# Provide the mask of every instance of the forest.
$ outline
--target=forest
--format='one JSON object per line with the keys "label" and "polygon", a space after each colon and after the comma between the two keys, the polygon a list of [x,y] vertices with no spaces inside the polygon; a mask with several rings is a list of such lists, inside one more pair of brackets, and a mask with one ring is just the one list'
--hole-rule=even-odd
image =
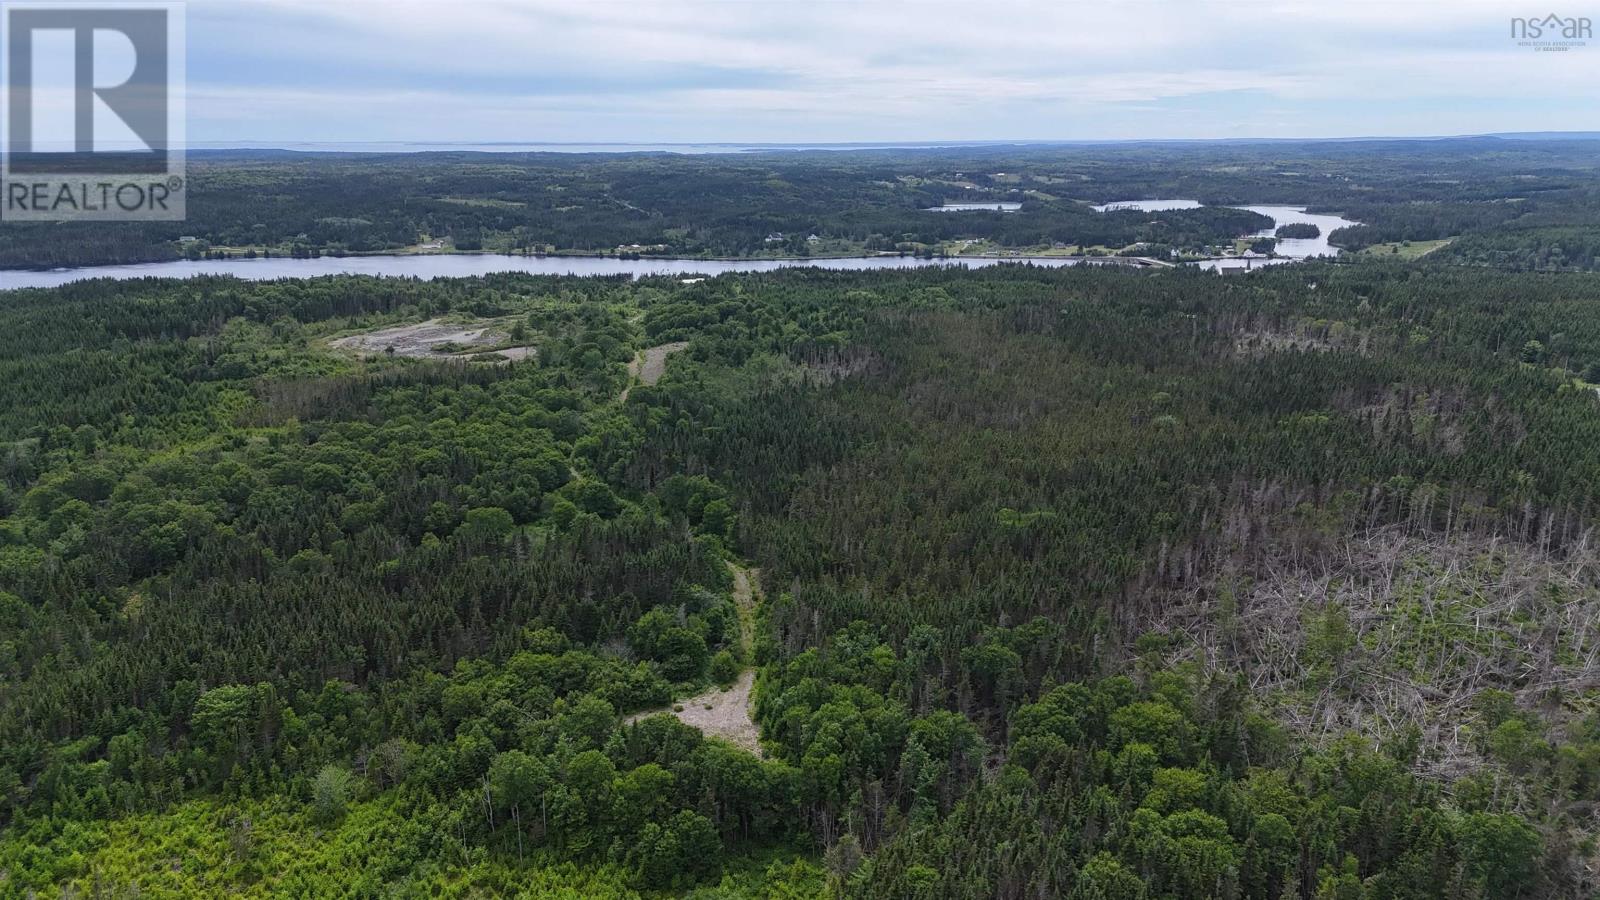
{"label": "forest", "polygon": [[[21,224],[0,231],[0,268],[44,268],[189,258],[435,252],[703,257],[800,257],[893,253],[931,255],[989,252],[1212,256],[1241,237],[1274,227],[1269,218],[1230,207],[1245,204],[1293,205],[1342,215],[1363,224],[1333,232],[1331,242],[1350,251],[1390,242],[1456,239],[1434,262],[1524,270],[1593,270],[1595,235],[1600,232],[1594,141],[1555,138],[1520,140],[1482,137],[1420,141],[1137,142],[921,149],[764,152],[703,156],[662,153],[302,153],[283,151],[195,151],[188,160],[189,220],[169,223]],[[1150,213],[1127,209],[1096,211],[1095,203],[1173,198],[1201,201],[1206,206]],[[1016,202],[1016,211],[928,212],[942,204]]]}
{"label": "forest", "polygon": [[[1197,271],[1005,266],[868,273],[801,269],[698,280],[497,276],[457,280],[92,280],[50,290],[0,291],[0,895],[15,896],[1220,898],[1585,898],[1600,890],[1600,557],[1600,275],[1372,260],[1274,267],[1242,278]],[[749,688],[748,746],[691,725],[701,699]],[[419,349],[399,337],[427,326],[451,335]]]}

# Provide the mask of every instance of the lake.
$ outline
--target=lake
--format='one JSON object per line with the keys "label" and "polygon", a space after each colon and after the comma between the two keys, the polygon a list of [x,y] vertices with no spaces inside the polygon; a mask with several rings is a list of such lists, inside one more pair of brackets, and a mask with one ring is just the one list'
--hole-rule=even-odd
{"label": "lake", "polygon": [[478,276],[503,272],[587,276],[713,275],[741,272],[761,272],[808,266],[832,270],[886,270],[941,266],[981,267],[1008,262],[1057,267],[1077,264],[1077,259],[1058,257],[979,257],[932,259],[903,256],[762,260],[621,259],[612,257],[530,257],[481,254],[434,255],[248,259],[181,261],[34,271],[0,270],[0,289],[47,288],[93,278],[131,279],[145,277],[184,278],[205,275],[228,275],[247,280],[302,278],[348,274],[431,279]]}
{"label": "lake", "polygon": [[1336,229],[1356,225],[1360,223],[1330,214],[1310,214],[1302,207],[1255,205],[1240,208],[1271,217],[1275,221],[1273,226],[1255,233],[1251,237],[1272,237],[1277,227],[1287,224],[1302,223],[1317,225],[1320,230],[1319,237],[1304,239],[1279,239],[1275,247],[1278,258],[1270,259],[1244,260],[1233,258],[1210,259],[1195,263],[1201,267],[1212,270],[1254,269],[1264,265],[1275,265],[1322,256],[1337,256],[1341,250],[1328,242],[1329,235]]}
{"label": "lake", "polygon": [[[717,275],[727,273],[758,272],[808,266],[831,270],[886,270],[941,266],[981,267],[1010,262],[1059,267],[1079,264],[1080,259],[1065,257],[971,257],[940,259],[894,256],[830,258],[693,260],[568,256],[533,257],[480,254],[430,255],[201,260],[86,267],[38,271],[0,270],[0,289],[47,288],[93,278],[131,279],[145,277],[183,278],[204,275],[228,275],[247,280],[302,278],[347,274],[432,279],[478,276],[505,272],[584,276]],[[1318,225],[1322,233],[1317,239],[1279,240],[1278,251],[1284,258],[1270,260],[1210,259],[1195,264],[1213,270],[1252,268],[1339,253],[1327,242],[1330,231],[1358,223],[1332,215],[1307,213],[1300,207],[1262,205],[1241,207],[1274,218],[1274,227],[1299,221]],[[1105,204],[1095,209],[1138,209],[1146,211],[1200,207],[1193,200],[1136,200]],[[943,211],[961,208],[988,209],[1021,204],[954,204],[933,209]],[[1273,229],[1266,229],[1256,236],[1271,236]]]}
{"label": "lake", "polygon": [[[1336,256],[1341,251],[1329,243],[1329,236],[1333,230],[1360,224],[1332,214],[1309,214],[1303,207],[1268,205],[1236,206],[1274,219],[1273,226],[1255,233],[1250,237],[1273,237],[1277,227],[1288,224],[1303,223],[1317,225],[1321,233],[1314,239],[1279,239],[1274,250],[1282,258],[1249,260],[1230,258],[1209,259],[1195,263],[1201,267],[1213,270],[1247,269],[1322,256]],[[1101,212],[1123,210],[1156,211],[1201,208],[1199,201],[1180,199],[1121,200],[1092,207]]]}
{"label": "lake", "polygon": [[925,208],[925,211],[944,212],[981,211],[1014,212],[1020,210],[1021,202],[981,202],[979,203],[947,203],[937,207]]}
{"label": "lake", "polygon": [[1302,207],[1276,206],[1246,206],[1241,208],[1274,218],[1274,227],[1257,233],[1254,237],[1271,237],[1277,226],[1302,223],[1317,225],[1321,232],[1318,237],[1307,239],[1279,239],[1275,248],[1276,254],[1293,259],[1303,259],[1316,256],[1335,256],[1340,252],[1338,248],[1331,245],[1328,239],[1332,231],[1360,223],[1330,214],[1310,214]]}
{"label": "lake", "polygon": [[1200,208],[1203,204],[1193,200],[1161,199],[1135,200],[1119,201],[1093,206],[1096,211],[1103,212],[1128,210],[1153,211]]}

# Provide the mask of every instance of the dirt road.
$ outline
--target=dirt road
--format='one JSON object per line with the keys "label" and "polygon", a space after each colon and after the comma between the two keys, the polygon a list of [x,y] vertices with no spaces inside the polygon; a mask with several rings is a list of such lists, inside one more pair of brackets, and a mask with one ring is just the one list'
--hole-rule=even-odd
{"label": "dirt road", "polygon": [[[510,334],[502,329],[502,321],[487,321],[480,324],[453,324],[437,318],[418,323],[389,327],[338,338],[330,342],[330,346],[362,356],[385,354],[411,358],[464,360],[474,356],[484,349],[507,342]],[[537,350],[529,345],[485,351],[511,361],[525,359],[536,354]]]}
{"label": "dirt road", "polygon": [[668,355],[687,348],[687,342],[675,342],[652,347],[640,352],[628,365],[630,383],[619,396],[619,402],[625,402],[630,392],[634,379],[646,386],[654,386],[663,375]]}
{"label": "dirt road", "polygon": [[[649,716],[669,713],[708,736],[719,737],[760,756],[759,729],[753,720],[753,689],[755,669],[747,664],[730,688],[713,687],[695,696],[679,701],[674,708],[655,709],[633,714],[625,721],[630,723]],[[759,571],[728,563],[733,578],[733,595],[739,614],[741,647],[747,660],[752,650],[755,600],[759,592]]]}

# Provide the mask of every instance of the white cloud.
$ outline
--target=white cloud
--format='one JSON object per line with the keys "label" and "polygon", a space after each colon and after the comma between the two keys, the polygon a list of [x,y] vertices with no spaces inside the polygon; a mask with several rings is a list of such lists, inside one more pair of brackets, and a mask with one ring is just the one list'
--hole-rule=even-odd
{"label": "white cloud", "polygon": [[[769,140],[1098,137],[1134,130],[1143,136],[1274,135],[1295,127],[1317,134],[1373,133],[1400,120],[1406,133],[1504,130],[1527,116],[1507,106],[1526,97],[1542,128],[1600,128],[1591,88],[1600,81],[1600,44],[1569,53],[1534,53],[1510,41],[1508,21],[1516,6],[1494,0],[1192,2],[1143,0],[1061,3],[850,2],[478,0],[450,4],[410,0],[190,0],[191,35],[207,42],[206,65],[190,72],[194,136],[221,140],[250,119],[288,132],[248,136],[293,138],[314,130],[333,138],[637,140]],[[1161,111],[1240,93],[1260,100],[1257,108],[1220,98],[1209,115],[1173,120],[1174,131],[1162,131]],[[330,74],[311,88],[291,76],[310,67]]]}

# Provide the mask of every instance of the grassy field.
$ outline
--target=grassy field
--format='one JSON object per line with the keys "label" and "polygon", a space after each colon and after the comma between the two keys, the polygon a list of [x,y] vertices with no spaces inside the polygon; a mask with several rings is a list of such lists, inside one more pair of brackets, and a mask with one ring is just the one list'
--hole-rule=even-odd
{"label": "grassy field", "polygon": [[1359,251],[1363,255],[1386,256],[1407,260],[1419,258],[1448,244],[1454,238],[1447,238],[1436,240],[1391,242],[1373,245]]}

